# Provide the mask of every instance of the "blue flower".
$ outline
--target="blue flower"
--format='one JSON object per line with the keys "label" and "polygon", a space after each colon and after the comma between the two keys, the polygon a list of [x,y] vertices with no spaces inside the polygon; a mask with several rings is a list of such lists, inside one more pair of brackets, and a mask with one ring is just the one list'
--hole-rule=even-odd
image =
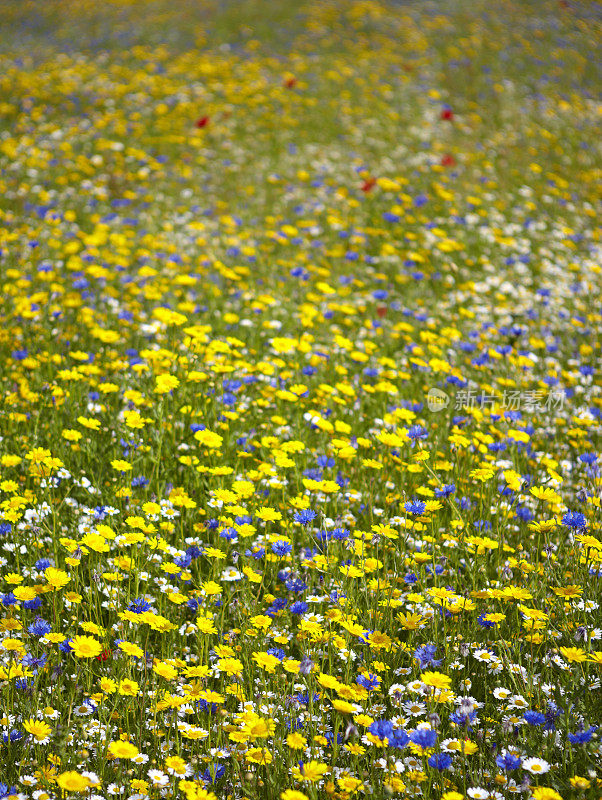
{"label": "blue flower", "polygon": [[437,739],[437,732],[431,728],[425,729],[420,728],[410,732],[409,737],[410,741],[424,749],[432,748],[435,744]]}
{"label": "blue flower", "polygon": [[584,744],[589,742],[592,738],[594,734],[597,729],[597,726],[593,726],[585,730],[579,731],[575,733],[569,733],[568,736],[569,742],[572,744]]}
{"label": "blue flower", "polygon": [[438,498],[446,498],[455,493],[456,489],[455,484],[449,484],[435,490],[435,496]]}
{"label": "blue flower", "polygon": [[386,739],[391,740],[393,737],[394,728],[393,723],[387,720],[378,720],[370,724],[368,730],[372,735],[382,740]]}
{"label": "blue flower", "polygon": [[28,628],[28,632],[34,636],[42,637],[51,632],[52,628],[51,624],[42,618],[38,616],[35,621]]}
{"label": "blue flower", "polygon": [[310,524],[317,516],[316,512],[310,509],[302,509],[304,510],[297,511],[294,515],[294,521],[301,524],[306,525]]}
{"label": "blue flower", "polygon": [[285,580],[286,589],[295,593],[299,593],[305,591],[307,587],[303,580],[300,578],[290,577]]}
{"label": "blue flower", "polygon": [[378,676],[371,673],[366,674],[368,675],[361,675],[356,679],[356,683],[370,691],[376,689],[380,684],[380,679]]}
{"label": "blue flower", "polygon": [[128,606],[128,610],[132,612],[137,614],[141,614],[149,610],[152,606],[143,598],[135,598],[130,602]]}
{"label": "blue flower", "polygon": [[469,729],[472,722],[473,722],[477,719],[477,715],[476,711],[472,711],[468,713],[462,713],[460,710],[450,714],[449,720],[460,727],[465,727]]}
{"label": "blue flower", "polygon": [[31,654],[27,654],[23,657],[22,662],[23,665],[30,668],[36,673],[45,666],[48,660],[48,656],[44,653],[39,656],[34,656]]}
{"label": "blue flower", "polygon": [[424,440],[428,438],[428,432],[422,425],[416,424],[409,427],[407,434],[408,438],[414,442],[420,440]]}
{"label": "blue flower", "polygon": [[511,771],[519,768],[522,762],[520,758],[511,753],[505,751],[496,757],[496,764],[498,768],[504,771]]}
{"label": "blue flower", "polygon": [[282,540],[278,540],[271,545],[272,552],[278,556],[283,557],[287,555],[292,552],[292,545],[287,542]]}
{"label": "blue flower", "polygon": [[528,710],[524,713],[523,717],[528,724],[534,726],[538,726],[544,724],[546,720],[546,716],[540,712],[532,710]]}
{"label": "blue flower", "polygon": [[429,666],[438,666],[442,663],[442,659],[437,659],[435,658],[437,647],[433,644],[426,644],[418,647],[414,652],[413,656],[418,662],[420,669],[423,669]]}
{"label": "blue flower", "polygon": [[404,503],[404,508],[407,513],[414,514],[418,515],[423,514],[426,509],[426,504],[424,501],[416,500]]}
{"label": "blue flower", "polygon": [[405,730],[401,729],[397,729],[394,731],[393,738],[389,742],[389,746],[399,749],[403,749],[407,745],[410,740],[410,738]]}
{"label": "blue flower", "polygon": [[438,770],[442,771],[451,767],[452,763],[452,759],[450,755],[446,753],[437,753],[431,755],[428,760],[428,765]]}
{"label": "blue flower", "polygon": [[225,774],[226,770],[225,766],[220,764],[215,764],[205,769],[204,773],[199,773],[199,778],[207,783],[212,784],[218,781]]}
{"label": "blue flower", "polygon": [[304,601],[296,601],[291,604],[290,609],[291,613],[295,615],[303,615],[308,611],[309,607],[308,603]]}
{"label": "blue flower", "polygon": [[567,526],[578,529],[585,528],[587,524],[586,518],[583,513],[570,511],[562,516],[562,523]]}

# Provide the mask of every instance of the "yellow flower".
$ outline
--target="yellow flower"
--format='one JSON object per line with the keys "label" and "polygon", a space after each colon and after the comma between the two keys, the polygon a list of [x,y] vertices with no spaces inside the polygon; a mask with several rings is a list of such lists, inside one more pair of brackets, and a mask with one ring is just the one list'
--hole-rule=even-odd
{"label": "yellow flower", "polygon": [[90,785],[90,779],[74,771],[67,771],[60,774],[56,779],[58,786],[66,792],[82,792],[87,790]]}
{"label": "yellow flower", "polygon": [[169,374],[162,374],[157,376],[154,391],[157,394],[167,394],[178,386],[180,382],[177,377]]}
{"label": "yellow flower", "polygon": [[209,596],[216,595],[222,593],[223,589],[219,584],[214,581],[208,580],[203,583],[201,587],[205,593]]}
{"label": "yellow flower", "polygon": [[532,798],[535,800],[562,800],[562,796],[558,792],[551,788],[545,787],[535,787],[532,792]]}
{"label": "yellow flower", "polygon": [[332,705],[334,709],[342,713],[354,713],[358,710],[354,705],[344,700],[336,699],[332,701]]}
{"label": "yellow flower", "polygon": [[25,730],[35,738],[35,740],[39,742],[47,740],[50,735],[52,730],[51,726],[44,722],[32,718],[25,722],[23,726]]}
{"label": "yellow flower", "polygon": [[69,575],[62,570],[53,567],[49,567],[45,570],[44,574],[48,583],[53,589],[57,590],[69,583],[70,579]]}
{"label": "yellow flower", "polygon": [[281,800],[309,800],[308,796],[302,792],[297,790],[292,789],[288,789],[280,793]]}
{"label": "yellow flower", "polygon": [[239,659],[226,657],[228,658],[220,658],[217,663],[217,666],[220,671],[224,672],[228,675],[238,675],[243,673],[243,663]]}
{"label": "yellow flower", "polygon": [[194,434],[194,438],[202,445],[210,449],[218,449],[222,446],[223,438],[222,436],[207,429],[198,431]]}
{"label": "yellow flower", "polygon": [[94,637],[78,635],[72,639],[71,644],[72,651],[77,658],[90,658],[98,656],[102,652],[103,648],[100,642],[93,638]]}
{"label": "yellow flower", "polygon": [[421,674],[420,679],[426,686],[428,686],[440,689],[448,689],[451,685],[451,678],[441,673],[429,671]]}
{"label": "yellow flower", "polygon": [[570,662],[581,663],[588,660],[588,656],[587,652],[579,648],[571,647],[560,647],[559,650],[563,657]]}
{"label": "yellow flower", "polygon": [[293,732],[287,736],[286,742],[289,748],[294,749],[304,749],[307,745],[307,740],[304,736],[297,732]]}
{"label": "yellow flower", "polygon": [[121,459],[117,459],[110,462],[112,467],[117,471],[124,473],[130,471],[133,467],[126,461]]}
{"label": "yellow flower", "polygon": [[186,761],[182,758],[178,756],[171,756],[166,759],[165,764],[166,769],[173,774],[178,775],[185,775],[187,770],[187,765]]}
{"label": "yellow flower", "polygon": [[144,651],[137,644],[125,641],[121,641],[118,646],[120,650],[121,650],[128,655],[140,658],[144,656]]}
{"label": "yellow flower", "polygon": [[172,680],[176,678],[178,674],[177,669],[172,665],[164,662],[158,661],[153,667],[153,671],[158,675],[168,680]]}
{"label": "yellow flower", "polygon": [[137,747],[128,741],[119,740],[110,743],[108,750],[109,754],[115,758],[126,759],[132,759],[140,753]]}
{"label": "yellow flower", "polygon": [[124,679],[120,681],[118,689],[120,695],[127,696],[136,696],[139,692],[139,687],[138,683],[132,680],[128,679]]}
{"label": "yellow flower", "polygon": [[303,764],[302,767],[293,767],[293,776],[300,780],[312,783],[316,782],[322,779],[325,774],[329,773],[328,766],[313,760]]}
{"label": "yellow flower", "polygon": [[250,762],[265,765],[272,763],[273,759],[271,752],[265,748],[252,748],[246,752],[246,760]]}

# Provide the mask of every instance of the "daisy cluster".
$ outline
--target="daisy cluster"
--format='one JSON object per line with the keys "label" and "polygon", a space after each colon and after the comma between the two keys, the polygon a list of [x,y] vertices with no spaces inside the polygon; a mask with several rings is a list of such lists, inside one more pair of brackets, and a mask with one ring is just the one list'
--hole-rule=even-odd
{"label": "daisy cluster", "polygon": [[362,797],[473,800],[596,798],[600,795],[602,626],[601,300],[599,164],[596,160],[596,5],[585,2],[401,3],[384,0],[317,0],[223,3],[157,0],[5,0],[0,45],[0,357],[0,800],[122,799],[127,800],[345,800]]}

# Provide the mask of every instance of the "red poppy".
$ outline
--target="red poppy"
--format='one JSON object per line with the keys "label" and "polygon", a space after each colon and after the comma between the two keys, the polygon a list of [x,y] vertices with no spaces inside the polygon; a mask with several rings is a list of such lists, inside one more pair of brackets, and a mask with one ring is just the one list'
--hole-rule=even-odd
{"label": "red poppy", "polygon": [[378,306],[376,310],[377,314],[379,318],[383,318],[386,315],[387,311],[387,307],[385,306]]}
{"label": "red poppy", "polygon": [[297,81],[297,79],[293,76],[292,76],[285,79],[284,84],[286,88],[292,88],[296,85]]}
{"label": "red poppy", "polygon": [[202,116],[196,121],[195,126],[196,128],[200,129],[204,128],[208,125],[209,121],[209,117],[207,116]]}
{"label": "red poppy", "polygon": [[451,167],[455,166],[457,162],[453,156],[454,155],[448,154],[446,154],[442,157],[441,162],[441,166],[446,167]]}
{"label": "red poppy", "polygon": [[376,179],[371,177],[371,178],[366,179],[363,183],[360,190],[366,193],[370,192],[372,188],[376,185]]}
{"label": "red poppy", "polygon": [[442,110],[441,115],[440,115],[442,120],[446,120],[450,121],[453,120],[454,116],[453,112],[450,108],[446,108]]}

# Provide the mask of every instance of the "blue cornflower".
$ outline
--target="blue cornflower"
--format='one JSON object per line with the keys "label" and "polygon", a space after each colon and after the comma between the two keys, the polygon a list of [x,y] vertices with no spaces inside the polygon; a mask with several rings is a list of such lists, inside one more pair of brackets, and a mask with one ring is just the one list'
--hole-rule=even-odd
{"label": "blue cornflower", "polygon": [[389,742],[389,746],[399,749],[403,749],[408,743],[410,739],[406,731],[402,729],[396,729],[393,734],[393,738]]}
{"label": "blue cornflower", "polygon": [[425,729],[420,728],[410,732],[409,737],[410,741],[424,749],[432,748],[435,744],[437,739],[437,732],[431,728]]}
{"label": "blue cornflower", "polygon": [[438,498],[446,498],[455,493],[456,489],[455,484],[449,484],[435,490],[435,496]]}
{"label": "blue cornflower", "polygon": [[287,600],[283,598],[276,598],[272,603],[270,607],[266,611],[266,615],[273,618],[279,611],[286,607],[287,603]]}
{"label": "blue cornflower", "polygon": [[587,524],[586,518],[584,514],[579,512],[569,511],[562,518],[562,523],[569,527],[578,529],[585,528]]}
{"label": "blue cornflower", "polygon": [[378,720],[370,724],[368,730],[372,735],[382,740],[386,739],[391,740],[393,737],[394,729],[393,722],[386,720]]}
{"label": "blue cornflower", "polygon": [[370,673],[365,674],[367,675],[361,675],[356,679],[356,683],[370,691],[376,689],[380,684],[380,679],[377,675]]}
{"label": "blue cornflower", "polygon": [[132,612],[137,614],[141,614],[147,611],[151,608],[151,604],[143,598],[135,598],[130,602],[128,606],[128,610]]}
{"label": "blue cornflower", "polygon": [[291,613],[295,615],[303,615],[308,611],[309,607],[308,603],[304,601],[296,601],[291,604],[290,609]]}
{"label": "blue cornflower", "polygon": [[519,768],[522,762],[520,758],[511,753],[505,751],[496,757],[496,764],[498,768],[504,771],[511,771]]}
{"label": "blue cornflower", "polygon": [[39,656],[35,656],[31,654],[27,654],[23,657],[22,662],[23,665],[30,668],[36,673],[45,666],[48,660],[46,653],[43,653]]}
{"label": "blue cornflower", "polygon": [[28,628],[28,632],[34,636],[42,637],[51,632],[52,628],[51,624],[42,618],[38,616],[35,621]]}
{"label": "blue cornflower", "polygon": [[534,726],[538,726],[544,724],[546,720],[546,715],[539,712],[532,710],[528,710],[524,713],[523,717],[528,724]]}
{"label": "blue cornflower", "polygon": [[426,502],[418,500],[414,500],[405,503],[404,508],[407,513],[414,514],[418,515],[423,514],[426,509]]}
{"label": "blue cornflower", "polygon": [[272,552],[278,556],[283,557],[287,555],[292,552],[292,546],[290,543],[283,540],[278,540],[271,545]]}
{"label": "blue cornflower", "polygon": [[303,525],[307,525],[311,523],[317,516],[316,512],[310,509],[303,509],[294,513],[294,521]]}
{"label": "blue cornflower", "polygon": [[495,627],[495,622],[484,619],[487,616],[487,612],[482,612],[477,619],[477,623],[482,627],[487,629]]}
{"label": "blue cornflower", "polygon": [[307,587],[305,583],[301,578],[293,577],[287,577],[285,581],[286,589],[295,593],[299,593],[305,591]]}
{"label": "blue cornflower", "polygon": [[584,744],[589,742],[592,738],[594,734],[597,729],[597,726],[592,726],[586,730],[575,732],[577,733],[569,733],[568,736],[569,742],[572,744]]}
{"label": "blue cornflower", "polygon": [[408,438],[414,442],[421,440],[424,440],[428,438],[428,432],[422,425],[416,424],[409,427],[407,434]]}
{"label": "blue cornflower", "polygon": [[442,771],[451,767],[452,763],[452,758],[449,754],[445,753],[437,753],[431,755],[428,760],[428,765],[438,770]]}
{"label": "blue cornflower", "polygon": [[429,666],[438,666],[442,663],[442,659],[437,659],[435,658],[437,647],[433,644],[426,644],[418,647],[414,652],[413,656],[418,662],[420,669],[423,669]]}
{"label": "blue cornflower", "polygon": [[477,717],[476,711],[472,711],[468,713],[462,713],[460,710],[450,714],[449,720],[460,727],[465,727],[469,730],[471,723],[475,721]]}
{"label": "blue cornflower", "polygon": [[204,773],[199,773],[199,778],[207,783],[212,784],[218,781],[225,774],[226,770],[225,766],[220,764],[215,764],[205,769]]}

